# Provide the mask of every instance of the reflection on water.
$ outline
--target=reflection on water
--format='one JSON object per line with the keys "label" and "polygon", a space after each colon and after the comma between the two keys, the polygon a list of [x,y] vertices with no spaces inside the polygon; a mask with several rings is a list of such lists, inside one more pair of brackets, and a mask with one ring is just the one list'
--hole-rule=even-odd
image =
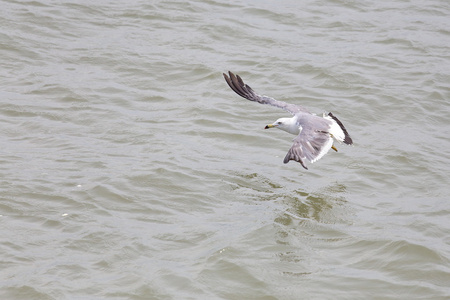
{"label": "reflection on water", "polygon": [[303,219],[311,219],[321,223],[334,223],[347,222],[341,215],[345,209],[346,202],[345,195],[346,190],[345,185],[336,183],[337,184],[330,185],[316,192],[308,193],[301,191],[296,191],[292,194],[298,196],[289,196],[285,197],[283,202],[287,204],[287,209],[286,216]]}
{"label": "reflection on water", "polygon": [[342,223],[348,223],[345,216],[349,213],[348,210],[346,196],[346,185],[338,183],[331,184],[314,192],[309,192],[298,189],[290,191],[279,183],[256,173],[248,174],[240,174],[236,173],[237,178],[241,178],[241,180],[234,180],[232,185],[235,192],[250,197],[256,201],[275,201],[282,205],[285,209],[281,216],[276,218],[274,222],[287,226],[293,224],[294,220],[301,220],[306,219],[313,220],[319,223],[327,224]]}

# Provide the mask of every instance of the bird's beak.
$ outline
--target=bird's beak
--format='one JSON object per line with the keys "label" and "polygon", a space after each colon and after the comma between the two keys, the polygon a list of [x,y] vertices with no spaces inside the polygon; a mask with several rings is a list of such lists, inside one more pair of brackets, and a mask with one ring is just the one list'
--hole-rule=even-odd
{"label": "bird's beak", "polygon": [[266,125],[265,128],[266,129],[277,127],[273,124],[268,124],[270,125]]}

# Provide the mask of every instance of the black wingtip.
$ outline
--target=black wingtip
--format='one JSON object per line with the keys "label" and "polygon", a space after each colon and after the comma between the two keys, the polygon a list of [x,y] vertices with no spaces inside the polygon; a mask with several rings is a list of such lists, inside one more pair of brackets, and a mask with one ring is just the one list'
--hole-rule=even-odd
{"label": "black wingtip", "polygon": [[348,133],[346,129],[340,120],[336,117],[330,112],[329,112],[328,116],[330,116],[333,120],[337,121],[336,122],[340,127],[344,133],[345,136],[343,142],[348,145],[352,145],[353,143],[352,139]]}
{"label": "black wingtip", "polygon": [[253,101],[255,101],[255,94],[251,87],[244,83],[244,82],[240,76],[235,74],[230,71],[228,71],[229,76],[227,76],[224,72],[223,75],[225,79],[225,80],[229,86],[235,93],[244,98]]}

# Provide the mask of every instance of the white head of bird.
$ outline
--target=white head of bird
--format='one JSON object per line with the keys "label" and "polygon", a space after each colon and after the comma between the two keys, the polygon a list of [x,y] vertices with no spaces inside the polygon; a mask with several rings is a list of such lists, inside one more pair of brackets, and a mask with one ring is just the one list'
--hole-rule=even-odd
{"label": "white head of bird", "polygon": [[273,128],[277,128],[281,130],[285,131],[294,135],[298,135],[300,132],[300,128],[296,117],[291,117],[293,118],[280,118],[273,123],[266,126],[265,125],[265,129]]}

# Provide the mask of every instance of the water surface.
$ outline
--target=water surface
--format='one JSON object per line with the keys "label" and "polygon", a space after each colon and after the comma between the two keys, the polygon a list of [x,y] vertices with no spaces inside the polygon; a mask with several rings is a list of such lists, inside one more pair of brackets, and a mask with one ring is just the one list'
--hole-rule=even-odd
{"label": "water surface", "polygon": [[[237,1],[128,1],[124,4],[107,1],[2,1],[0,13],[0,115],[1,233],[0,294],[3,299],[448,299],[450,295],[449,147],[450,45],[449,17],[450,5],[445,1],[394,1],[388,2],[332,1],[260,1],[251,4]],[[228,88],[221,73],[230,70],[240,75],[258,92],[281,100],[303,105],[318,114],[330,110],[345,124],[355,143],[354,147],[336,145],[340,152],[328,154],[305,170],[297,163],[281,163],[293,137],[279,130],[263,130],[264,126],[285,115],[284,111],[243,100]]]}

